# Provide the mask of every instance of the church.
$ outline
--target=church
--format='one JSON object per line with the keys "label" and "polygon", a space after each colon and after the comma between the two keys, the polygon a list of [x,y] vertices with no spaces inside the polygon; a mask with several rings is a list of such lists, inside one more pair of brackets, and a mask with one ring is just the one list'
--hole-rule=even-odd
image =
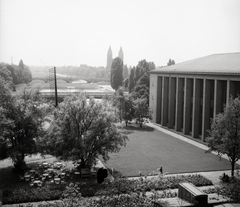
{"label": "church", "polygon": [[231,94],[235,99],[240,93],[240,53],[227,53],[225,54],[216,54],[203,57],[173,65],[157,69],[150,72],[150,89],[149,106],[152,113],[152,121],[179,133],[200,141],[204,142],[210,128],[212,118],[217,114],[223,111],[224,107],[227,103]]}
{"label": "church", "polygon": [[[106,67],[108,70],[112,70],[111,69],[113,59],[112,55],[113,56],[111,48],[111,46],[110,46],[107,53],[107,65]],[[124,60],[124,56],[122,48],[122,46],[119,51],[118,56],[123,62]]]}

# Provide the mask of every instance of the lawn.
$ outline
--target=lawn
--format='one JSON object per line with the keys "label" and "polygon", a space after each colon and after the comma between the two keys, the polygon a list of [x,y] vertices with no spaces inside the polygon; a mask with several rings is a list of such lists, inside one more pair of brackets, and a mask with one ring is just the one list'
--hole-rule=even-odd
{"label": "lawn", "polygon": [[138,176],[141,171],[145,176],[163,166],[163,172],[173,173],[196,172],[223,170],[227,170],[231,169],[230,162],[222,158],[221,160],[215,155],[208,153],[206,155],[205,151],[186,142],[182,141],[162,132],[150,127],[144,126],[144,129],[134,125],[126,127],[126,128],[129,139],[126,146],[121,149],[119,153],[110,154],[110,160],[106,163],[104,163],[106,167],[115,169],[125,176]]}

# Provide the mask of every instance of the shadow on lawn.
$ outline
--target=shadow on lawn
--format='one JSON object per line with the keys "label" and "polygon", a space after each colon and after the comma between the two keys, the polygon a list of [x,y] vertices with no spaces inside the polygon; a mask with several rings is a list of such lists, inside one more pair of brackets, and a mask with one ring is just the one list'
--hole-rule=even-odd
{"label": "shadow on lawn", "polygon": [[151,127],[144,125],[141,129],[141,127],[138,126],[140,125],[127,125],[129,126],[125,126],[126,134],[130,134],[135,132],[133,131],[140,131],[147,132],[151,132],[155,130],[153,127]]}
{"label": "shadow on lawn", "polygon": [[0,169],[0,189],[11,188],[20,187],[24,184],[20,183],[19,175],[21,174],[17,173],[13,173],[13,167],[11,166],[3,168]]}

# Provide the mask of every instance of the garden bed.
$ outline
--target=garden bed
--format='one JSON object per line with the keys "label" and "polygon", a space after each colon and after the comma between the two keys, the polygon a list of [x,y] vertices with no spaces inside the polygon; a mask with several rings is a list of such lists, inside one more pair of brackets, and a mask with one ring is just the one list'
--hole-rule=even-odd
{"label": "garden bed", "polygon": [[[139,192],[145,192],[153,190],[161,190],[174,189],[178,187],[178,183],[183,182],[190,182],[197,186],[203,186],[212,185],[211,181],[200,175],[176,176],[168,176],[166,177],[161,175],[153,178],[146,178],[146,179],[142,177],[138,179],[127,179],[123,178],[117,179],[112,182],[105,182],[101,184],[97,184],[96,179],[80,179],[77,183],[80,188],[79,192],[81,193],[83,197],[97,196],[104,195],[121,194]],[[17,189],[7,189],[3,191],[3,204],[8,204],[30,202],[57,200],[62,198],[63,192],[68,184],[67,182],[65,185],[46,185],[42,187],[32,188],[28,187]]]}

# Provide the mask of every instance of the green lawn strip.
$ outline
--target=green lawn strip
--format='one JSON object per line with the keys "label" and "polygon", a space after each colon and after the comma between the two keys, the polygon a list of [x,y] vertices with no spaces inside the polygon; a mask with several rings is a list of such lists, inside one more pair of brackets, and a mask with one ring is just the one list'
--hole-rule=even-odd
{"label": "green lawn strip", "polygon": [[121,148],[120,152],[110,154],[110,159],[104,165],[109,168],[122,173],[123,176],[131,177],[132,176],[139,176],[139,171],[143,175],[149,175],[158,168],[163,167],[163,172],[168,172],[169,174],[173,174],[189,172],[199,172],[214,171],[227,170],[232,169],[229,160],[221,159],[215,155],[209,153],[205,153],[205,151],[197,147],[150,127],[144,126],[144,128],[135,125],[126,127],[126,128],[129,139],[125,147]]}

